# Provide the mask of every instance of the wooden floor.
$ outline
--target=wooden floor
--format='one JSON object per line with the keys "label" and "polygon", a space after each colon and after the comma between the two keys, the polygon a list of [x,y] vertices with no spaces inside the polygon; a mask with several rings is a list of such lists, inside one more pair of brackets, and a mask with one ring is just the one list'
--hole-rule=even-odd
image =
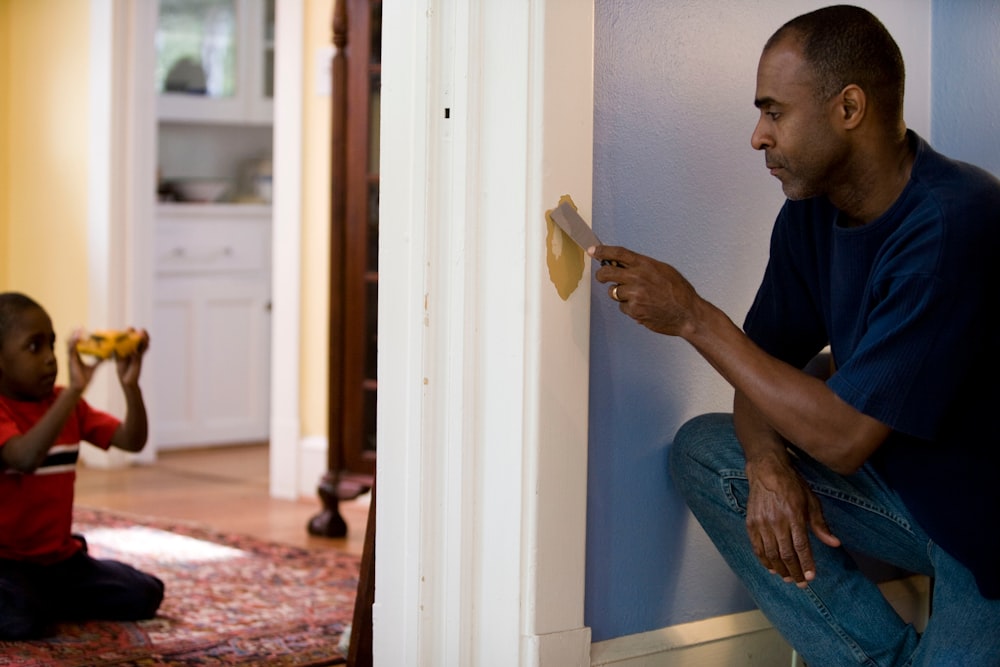
{"label": "wooden floor", "polygon": [[367,496],[341,504],[341,512],[348,525],[347,538],[321,538],[311,536],[306,529],[309,519],[319,513],[321,506],[318,498],[294,501],[274,499],[269,496],[268,467],[268,448],[265,444],[186,450],[171,450],[159,453],[155,464],[108,470],[79,466],[76,488],[76,503],[80,506],[124,511],[135,514],[198,522],[222,531],[247,534],[263,539],[308,548],[334,548],[361,555],[368,510]]}

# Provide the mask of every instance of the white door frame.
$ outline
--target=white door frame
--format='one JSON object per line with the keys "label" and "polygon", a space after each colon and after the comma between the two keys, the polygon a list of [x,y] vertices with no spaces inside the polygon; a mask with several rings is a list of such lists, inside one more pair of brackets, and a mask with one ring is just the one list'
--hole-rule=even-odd
{"label": "white door frame", "polygon": [[304,0],[278,0],[276,4],[274,134],[273,164],[276,176],[272,204],[272,280],[270,430],[269,468],[270,492],[273,497],[296,499],[307,483],[318,484],[320,474],[313,473],[312,479],[299,480],[306,473],[300,464],[302,456],[300,405],[301,241],[302,193],[304,62]]}
{"label": "white door frame", "polygon": [[[153,76],[155,57],[151,35],[155,33],[156,3],[152,0],[91,0],[91,144],[88,266],[89,273],[90,322],[112,322],[147,327],[152,325],[154,188],[156,169],[156,102]],[[297,498],[299,491],[299,374],[300,230],[302,106],[302,48],[276,48],[275,166],[282,178],[276,179],[272,217],[286,224],[272,224],[272,284],[270,492],[274,497]],[[304,0],[280,0],[277,4],[277,44],[302,45]],[[104,375],[97,377],[89,394],[95,405],[121,409],[121,396]],[[101,467],[123,465],[133,458],[116,451],[104,452],[86,448],[84,462]],[[143,384],[151,410],[150,419],[155,419],[155,383],[151,379],[152,365],[147,365]],[[138,459],[143,462],[155,461],[156,443],[152,440]]]}
{"label": "white door frame", "polygon": [[563,302],[546,272],[546,210],[556,206],[562,194],[571,194],[585,217],[591,214],[593,124],[593,5],[579,0],[533,0],[518,3],[483,0],[441,0],[430,11],[424,3],[388,2],[383,13],[378,418],[375,665],[549,665],[560,667],[589,665],[590,634],[583,621],[589,347],[590,266],[576,291]]}
{"label": "white door frame", "polygon": [[[152,320],[152,222],[155,210],[155,104],[151,39],[136,39],[155,30],[155,4],[144,0],[91,0],[90,119],[88,242],[88,283],[89,321],[104,326],[135,326],[148,329]],[[155,459],[155,442],[151,442],[140,455],[130,455],[115,449],[106,452],[88,447],[80,451],[85,464],[107,468],[124,465],[133,460],[149,462]],[[111,373],[97,374],[87,396],[95,405],[119,414],[124,411],[124,400]],[[147,377],[143,383],[147,395],[153,384]]]}

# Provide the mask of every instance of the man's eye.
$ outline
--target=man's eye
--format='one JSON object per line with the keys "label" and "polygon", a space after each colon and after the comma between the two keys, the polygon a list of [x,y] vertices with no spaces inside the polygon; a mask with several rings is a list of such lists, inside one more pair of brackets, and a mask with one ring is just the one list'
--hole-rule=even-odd
{"label": "man's eye", "polygon": [[781,116],[780,112],[770,111],[769,112],[765,112],[767,116],[771,118],[771,120],[776,120]]}

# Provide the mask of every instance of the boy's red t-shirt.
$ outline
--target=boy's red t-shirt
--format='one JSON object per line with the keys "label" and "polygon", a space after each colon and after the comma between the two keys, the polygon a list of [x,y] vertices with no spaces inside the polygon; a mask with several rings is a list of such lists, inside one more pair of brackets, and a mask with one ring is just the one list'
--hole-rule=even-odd
{"label": "boy's red t-shirt", "polygon": [[[0,559],[30,561],[45,564],[61,561],[71,556],[81,548],[81,543],[72,536],[72,519],[76,466],[81,441],[86,441],[103,449],[109,448],[112,436],[122,422],[113,416],[93,408],[80,399],[42,465],[32,473],[21,473],[0,467]],[[49,398],[35,402],[19,401],[0,396],[0,448],[10,439],[27,431],[46,413],[63,389],[58,386]]]}

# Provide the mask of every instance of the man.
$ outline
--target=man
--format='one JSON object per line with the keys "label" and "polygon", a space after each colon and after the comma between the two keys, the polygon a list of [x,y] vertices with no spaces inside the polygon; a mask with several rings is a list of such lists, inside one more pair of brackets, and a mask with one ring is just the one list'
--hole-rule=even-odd
{"label": "man", "polygon": [[[1000,304],[1000,182],[980,169],[944,158],[905,126],[902,116],[904,69],[898,46],[876,17],[857,7],[837,6],[805,14],[784,25],[767,41],[759,62],[755,103],[761,112],[751,140],[788,198],[776,220],[766,272],[742,331],[720,309],[705,301],[673,267],[619,247],[592,247],[593,258],[617,262],[596,272],[624,313],[654,331],[686,339],[735,389],[733,414],[699,416],[681,427],[669,452],[672,477],[697,518],[767,616],[812,667],[852,665],[1000,665],[1000,496],[993,488],[1000,452],[990,412],[998,403],[998,336],[990,312]],[[933,577],[933,614],[922,636],[898,617],[872,582],[859,572],[851,550]],[[824,380],[802,370],[829,344],[832,373]]]}

